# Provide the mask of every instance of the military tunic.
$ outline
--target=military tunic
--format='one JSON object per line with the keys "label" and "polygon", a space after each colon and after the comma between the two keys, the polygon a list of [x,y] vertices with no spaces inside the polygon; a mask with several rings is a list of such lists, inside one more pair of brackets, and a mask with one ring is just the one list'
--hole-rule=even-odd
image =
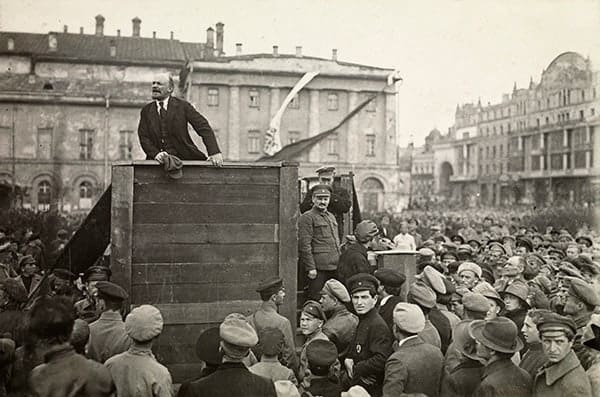
{"label": "military tunic", "polygon": [[111,357],[128,350],[132,344],[132,341],[125,331],[125,324],[122,320],[120,313],[112,311],[107,311],[101,314],[98,320],[90,324],[90,333],[88,349],[88,357],[94,360],[103,363]]}

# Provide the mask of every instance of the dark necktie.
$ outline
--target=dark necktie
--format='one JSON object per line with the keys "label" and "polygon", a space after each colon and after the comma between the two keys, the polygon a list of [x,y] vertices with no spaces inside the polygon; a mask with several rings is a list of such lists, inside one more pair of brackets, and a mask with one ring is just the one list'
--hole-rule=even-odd
{"label": "dark necktie", "polygon": [[164,119],[166,117],[166,113],[167,113],[165,108],[164,107],[164,103],[163,101],[159,101],[160,110],[159,112],[161,119]]}

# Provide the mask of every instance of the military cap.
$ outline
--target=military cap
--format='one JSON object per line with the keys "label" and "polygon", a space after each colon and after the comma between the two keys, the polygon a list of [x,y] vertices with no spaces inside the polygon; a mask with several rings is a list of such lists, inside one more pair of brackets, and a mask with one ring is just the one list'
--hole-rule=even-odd
{"label": "military cap", "polygon": [[393,322],[399,329],[408,333],[416,334],[422,331],[425,326],[425,317],[421,308],[417,305],[409,303],[401,302],[394,307],[393,314]]}
{"label": "military cap", "polygon": [[37,264],[36,260],[35,259],[32,255],[25,255],[18,259],[18,267],[20,268],[28,264]]}
{"label": "military cap", "polygon": [[262,281],[258,286],[256,290],[259,293],[267,295],[271,295],[277,293],[283,286],[283,278],[276,276],[274,276]]}
{"label": "military cap", "polygon": [[114,300],[124,300],[129,297],[127,292],[123,288],[116,284],[108,281],[98,281],[96,285],[99,294],[100,294]]}
{"label": "military cap", "polygon": [[555,256],[559,259],[563,259],[565,257],[565,253],[562,250],[554,248],[551,248],[547,250],[547,255],[552,256],[554,255]]}
{"label": "military cap", "polygon": [[573,239],[572,235],[570,234],[568,230],[564,229],[561,229],[559,233],[558,239],[567,239],[570,241],[574,240]]}
{"label": "military cap", "polygon": [[385,268],[381,268],[383,269],[378,269],[374,272],[374,276],[378,279],[381,284],[386,286],[393,287],[397,288],[402,286],[406,279],[405,275],[397,271],[391,269]]}
{"label": "military cap", "polygon": [[441,231],[441,226],[438,224],[435,224],[431,225],[429,229],[432,230],[437,231]]}
{"label": "military cap", "polygon": [[458,241],[457,245],[458,244],[461,244],[459,245],[465,244],[465,240],[464,237],[459,234],[457,234],[452,236],[451,236],[450,240],[455,243]]}
{"label": "military cap", "polygon": [[536,261],[539,266],[544,266],[542,265],[546,264],[546,260],[543,257],[543,256],[537,253],[531,253],[527,255],[526,260],[527,262],[532,261],[530,260]]}
{"label": "military cap", "polygon": [[509,294],[518,298],[529,306],[527,300],[529,293],[529,289],[528,285],[522,282],[516,281],[506,287],[505,291],[502,291],[502,295]]}
{"label": "military cap", "polygon": [[56,268],[52,270],[52,275],[59,279],[72,281],[76,279],[76,277],[73,273],[66,269],[60,268]]}
{"label": "military cap", "polygon": [[516,237],[512,235],[504,235],[500,238],[501,242],[504,242],[506,240],[510,240],[515,241],[516,239]]}
{"label": "military cap", "polygon": [[540,336],[543,332],[552,331],[565,331],[570,332],[575,335],[577,331],[577,327],[574,321],[569,317],[560,315],[554,312],[550,312],[542,316],[540,320],[537,324],[537,328],[540,333]]}
{"label": "military cap", "polygon": [[487,282],[481,282],[473,288],[473,292],[478,293],[489,299],[494,300],[500,307],[504,307],[505,304],[499,293]]}
{"label": "military cap", "polygon": [[462,301],[464,308],[470,311],[480,313],[487,313],[491,306],[489,301],[485,296],[479,293],[471,292],[466,292],[462,297]]}
{"label": "military cap", "polygon": [[442,253],[440,257],[441,260],[443,260],[446,258],[451,258],[455,260],[457,260],[458,259],[457,254],[455,251],[447,251],[443,253]]}
{"label": "military cap", "polygon": [[225,318],[219,327],[219,337],[225,342],[238,347],[250,348],[255,346],[258,342],[258,337],[254,329],[243,315],[239,313],[232,313],[225,317]]}
{"label": "military cap", "polygon": [[592,286],[584,281],[578,278],[572,277],[564,277],[569,283],[569,294],[577,298],[588,305],[592,306],[596,306],[600,305],[600,298]]}
{"label": "military cap", "polygon": [[374,294],[377,290],[379,282],[373,275],[365,273],[359,273],[349,278],[347,281],[351,294],[360,291],[369,291]]}
{"label": "military cap", "polygon": [[330,196],[332,192],[331,186],[324,184],[317,184],[313,189],[312,195],[315,196]]}
{"label": "military cap", "polygon": [[306,354],[309,366],[316,367],[329,367],[338,359],[338,352],[335,344],[329,340],[321,339],[316,339],[309,343],[306,348]]}
{"label": "military cap", "polygon": [[465,253],[472,254],[473,250],[473,248],[468,244],[461,244],[457,249],[457,253]]}
{"label": "military cap", "polygon": [[418,254],[421,256],[426,257],[433,257],[435,256],[435,252],[429,248],[422,248],[418,250]]}
{"label": "military cap", "polygon": [[267,327],[259,330],[259,335],[258,350],[263,354],[270,357],[278,356],[281,352],[283,348],[285,342],[283,333],[280,329],[273,327]]}
{"label": "military cap", "polygon": [[325,283],[322,289],[321,293],[325,293],[336,298],[343,303],[347,303],[351,301],[350,296],[345,286],[339,281],[335,279],[328,279]]}
{"label": "military cap", "polygon": [[488,248],[490,251],[494,249],[502,251],[503,254],[506,254],[506,250],[504,246],[501,243],[494,241],[488,244]]}
{"label": "military cap", "polygon": [[474,273],[478,278],[481,278],[482,274],[482,270],[480,266],[473,262],[466,261],[461,264],[458,268],[457,273],[459,275],[464,271],[470,271]]}
{"label": "military cap", "polygon": [[436,303],[436,295],[433,290],[426,285],[420,282],[416,282],[410,285],[408,294],[408,298],[410,299],[420,306],[426,308],[433,308]]}
{"label": "military cap", "polygon": [[108,267],[95,265],[91,266],[85,270],[83,278],[87,281],[95,281],[108,280],[110,277],[112,272]]}
{"label": "military cap", "polygon": [[327,319],[324,312],[323,311],[321,306],[318,302],[311,300],[309,300],[304,303],[302,310],[302,312],[306,313],[315,318],[324,321],[328,320]]}
{"label": "military cap", "polygon": [[9,297],[14,301],[19,303],[26,302],[28,297],[27,291],[22,283],[17,280],[13,278],[7,278],[0,281],[0,289],[4,290]]}
{"label": "military cap", "polygon": [[481,247],[481,242],[475,239],[469,239],[467,242],[467,244],[472,245],[472,243],[476,244],[479,247]]}
{"label": "military cap", "polygon": [[199,359],[211,365],[219,365],[221,362],[221,354],[219,350],[219,345],[220,339],[219,332],[219,327],[211,327],[202,332],[198,338],[196,344],[196,354]]}
{"label": "military cap", "polygon": [[533,251],[533,244],[531,240],[528,238],[525,237],[517,239],[516,244],[517,247],[524,247],[528,249],[528,251]]}
{"label": "military cap", "polygon": [[577,243],[585,245],[586,247],[590,247],[593,246],[593,240],[588,236],[578,236],[575,240]]}
{"label": "military cap", "polygon": [[335,167],[333,166],[325,166],[318,168],[315,172],[318,174],[334,172],[335,171]]}
{"label": "military cap", "polygon": [[446,289],[443,275],[437,270],[431,266],[426,266],[422,274],[422,278],[427,281],[427,283],[433,290],[437,294],[446,294]]}
{"label": "military cap", "polygon": [[438,235],[434,237],[433,236],[433,241],[436,242],[446,243],[447,242],[447,238],[443,235]]}
{"label": "military cap", "polygon": [[125,329],[130,338],[139,342],[144,342],[152,340],[162,332],[163,326],[163,319],[159,309],[151,305],[141,305],[141,306],[134,308],[128,315],[125,320]]}
{"label": "military cap", "polygon": [[456,251],[458,247],[458,245],[453,242],[449,242],[445,240],[441,243],[442,247],[446,248],[446,252],[452,252],[452,253]]}

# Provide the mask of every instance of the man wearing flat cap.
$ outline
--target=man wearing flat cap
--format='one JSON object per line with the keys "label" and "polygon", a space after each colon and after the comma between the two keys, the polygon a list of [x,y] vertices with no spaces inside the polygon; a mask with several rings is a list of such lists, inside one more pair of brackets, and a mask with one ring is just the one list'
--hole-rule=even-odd
{"label": "man wearing flat cap", "polygon": [[336,362],[338,356],[338,352],[335,346],[331,341],[325,340],[315,340],[307,346],[306,353],[310,373],[309,386],[304,388],[304,391],[309,393],[313,396],[330,397],[339,397],[343,389],[337,380],[333,380],[328,376],[331,370],[332,365]]}
{"label": "man wearing flat cap", "polygon": [[353,385],[359,385],[363,387],[374,397],[381,397],[385,363],[392,351],[392,335],[387,325],[379,314],[376,306],[377,302],[377,296],[378,280],[370,274],[358,274],[349,279],[348,283],[351,293],[353,307],[359,318],[359,323],[354,337],[350,345],[347,357],[344,362],[345,372],[342,383],[346,387]]}
{"label": "man wearing flat cap", "polygon": [[537,325],[544,350],[549,362],[535,375],[533,397],[563,397],[592,397],[591,385],[587,375],[572,348],[576,330],[576,324],[571,318],[559,315],[555,313],[548,313]]}
{"label": "man wearing flat cap", "polygon": [[307,299],[318,300],[320,291],[326,281],[337,276],[337,270],[340,253],[340,240],[337,232],[338,226],[334,215],[327,210],[331,195],[331,186],[322,184],[315,187],[312,194],[313,207],[298,218],[298,243],[299,267],[304,270],[308,279]]}
{"label": "man wearing flat cap", "polygon": [[125,323],[126,332],[133,341],[132,346],[125,352],[116,355],[108,359],[104,365],[109,369],[116,386],[118,396],[131,396],[140,395],[147,396],[172,397],[172,380],[168,369],[157,361],[152,352],[152,346],[155,339],[161,334],[163,327],[163,319],[161,313],[156,307],[149,305],[142,305],[133,309],[126,318]]}
{"label": "man wearing flat cap", "polygon": [[325,284],[321,292],[320,304],[323,310],[327,316],[327,320],[323,326],[322,332],[335,344],[340,358],[345,357],[347,350],[356,330],[358,323],[358,317],[349,311],[346,306],[351,300],[350,296],[345,286],[340,281],[333,279],[329,279]]}
{"label": "man wearing flat cap", "polygon": [[396,305],[397,304],[403,301],[400,295],[402,286],[407,278],[402,273],[386,268],[382,268],[375,271],[374,275],[379,281],[378,293],[379,297],[379,313],[388,326],[391,332],[393,325],[393,312]]}
{"label": "man wearing flat cap", "polygon": [[101,314],[99,319],[90,324],[90,336],[88,350],[88,357],[101,363],[105,363],[106,360],[115,355],[126,351],[132,346],[132,340],[128,335],[120,312],[124,301],[128,298],[128,294],[123,288],[116,284],[108,281],[99,281],[96,285],[97,291],[96,306]]}
{"label": "man wearing flat cap", "polygon": [[250,372],[243,363],[244,358],[250,353],[250,349],[258,344],[258,336],[255,330],[242,314],[232,313],[227,316],[219,326],[220,345],[223,356],[222,363],[214,373],[186,385],[186,389],[180,391],[178,397],[216,396],[235,397],[276,397],[275,385],[271,380]]}
{"label": "man wearing flat cap", "polygon": [[426,343],[428,343],[440,349],[442,346],[440,334],[438,330],[432,323],[429,318],[429,313],[436,304],[436,296],[433,290],[423,283],[415,282],[410,285],[407,297],[407,302],[414,304],[420,307],[425,317],[425,325],[423,330],[419,334],[420,338]]}
{"label": "man wearing flat cap", "polygon": [[283,304],[285,297],[285,291],[282,278],[275,276],[261,282],[256,290],[260,295],[262,302],[259,308],[251,315],[246,319],[256,331],[259,335],[265,328],[271,327],[279,329],[284,334],[284,344],[282,352],[282,364],[296,372],[298,369],[298,359],[295,350],[295,343],[294,334],[289,320],[278,313],[279,306]]}
{"label": "man wearing flat cap", "polygon": [[437,396],[439,391],[442,372],[443,356],[439,348],[425,343],[418,335],[423,329],[425,325],[425,318],[420,308],[414,304],[404,303],[398,303],[394,309],[393,316],[394,322],[393,333],[395,338],[394,347],[394,352],[388,359],[385,366],[385,375],[383,387],[383,397],[392,397],[413,393],[421,393],[428,396]]}
{"label": "man wearing flat cap", "polygon": [[531,393],[531,376],[524,370],[518,367],[511,361],[511,357],[524,346],[519,338],[517,326],[509,319],[505,317],[498,317],[491,320],[475,320],[469,324],[469,334],[476,342],[476,353],[479,359],[485,366],[482,377],[482,381],[473,394],[474,397],[502,397],[506,396],[517,397],[529,397]]}

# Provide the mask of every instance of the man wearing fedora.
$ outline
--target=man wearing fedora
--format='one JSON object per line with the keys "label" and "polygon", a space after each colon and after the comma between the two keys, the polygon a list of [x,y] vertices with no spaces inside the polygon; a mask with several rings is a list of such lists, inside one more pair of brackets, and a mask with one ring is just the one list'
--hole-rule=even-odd
{"label": "man wearing fedora", "polygon": [[541,337],[543,349],[548,358],[548,362],[536,376],[534,382],[533,396],[547,397],[592,397],[592,391],[590,381],[585,371],[572,348],[576,330],[576,324],[571,318],[554,313],[550,313],[542,318],[541,322],[537,326]]}
{"label": "man wearing fedora", "polygon": [[476,342],[476,351],[478,358],[485,364],[481,383],[473,393],[473,397],[498,397],[502,396],[521,397],[529,397],[531,393],[531,376],[524,370],[515,365],[510,359],[515,353],[523,348],[523,344],[518,335],[518,329],[513,321],[505,317],[498,317],[491,320],[476,320],[469,324],[469,334]]}

